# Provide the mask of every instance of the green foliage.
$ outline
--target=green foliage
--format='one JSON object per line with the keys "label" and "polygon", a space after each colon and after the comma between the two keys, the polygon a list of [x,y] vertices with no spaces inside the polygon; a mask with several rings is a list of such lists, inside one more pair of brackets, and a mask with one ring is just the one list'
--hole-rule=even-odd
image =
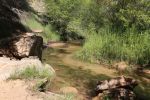
{"label": "green foliage", "polygon": [[[75,32],[79,31],[77,32],[81,31],[79,30],[74,31],[74,29],[76,29],[80,27],[75,28],[77,24],[79,24],[82,22],[77,23],[75,21],[77,20],[75,19],[80,20],[82,11],[81,7],[84,0],[45,0],[47,5],[48,17],[50,18],[50,22],[61,35],[63,40],[63,38],[70,38],[71,35],[74,35],[71,37],[78,36],[73,34],[79,34]],[[72,24],[72,22],[75,22],[75,23]],[[76,25],[73,25],[74,24]]]}
{"label": "green foliage", "polygon": [[133,33],[135,32],[130,31],[129,33],[125,34],[120,34],[122,35],[117,34],[113,34],[108,31],[101,31],[101,33],[97,34],[92,34],[86,42],[83,48],[77,55],[79,57],[84,60],[95,61],[97,60],[102,61],[110,60],[113,61],[115,60],[120,61],[127,61],[130,63],[136,63],[145,64],[149,63],[150,55],[150,45],[148,41],[150,41],[150,34],[147,32],[142,33],[138,34]]}
{"label": "green foliage", "polygon": [[150,5],[150,1],[149,3],[148,0],[93,0],[46,0],[48,11],[48,15],[50,18],[51,23],[53,23],[58,31],[65,34],[65,32],[72,32],[84,34],[83,33],[89,34],[90,33],[86,31],[89,30],[91,25],[93,25],[95,30],[96,31],[97,31],[102,27],[107,26],[111,26],[112,30],[124,32],[131,28],[135,28],[135,30],[141,31],[148,30],[150,27],[150,11],[148,10]]}
{"label": "green foliage", "polygon": [[149,42],[150,14],[149,8],[150,6],[150,2],[147,0],[46,0],[48,12],[48,16],[50,19],[50,23],[55,26],[55,28],[60,34],[66,38],[73,37],[75,37],[75,34],[83,36],[86,39],[85,44],[82,51],[76,56],[78,56],[83,59],[91,61],[96,60],[102,61],[109,60],[117,60],[121,61],[123,60],[127,61],[131,63],[148,63],[149,61],[150,49]]}
{"label": "green foliage", "polygon": [[36,19],[36,17],[34,15],[24,20],[23,23],[25,26],[32,30],[42,30],[43,32],[39,34],[38,35],[42,36],[44,40],[44,42],[46,42],[50,40],[56,40],[56,41],[60,40],[60,37],[57,33],[57,31],[56,33],[50,24],[44,25]]}
{"label": "green foliage", "polygon": [[59,37],[58,33],[56,33],[50,24],[49,24],[45,26],[44,29],[44,30],[46,41],[52,40],[59,41],[60,39],[60,35]]}
{"label": "green foliage", "polygon": [[38,79],[51,78],[52,74],[53,73],[49,72],[49,70],[45,68],[46,69],[39,69],[35,67],[27,67],[25,70],[17,72],[19,71],[17,71],[13,74],[11,75],[9,79]]}
{"label": "green foliage", "polygon": [[24,25],[28,27],[32,30],[43,30],[43,28],[44,28],[42,24],[35,19],[34,17],[29,17],[31,18],[27,18],[27,19],[23,21]]}
{"label": "green foliage", "polygon": [[127,30],[130,28],[134,28],[138,31],[142,31],[147,30],[150,28],[150,11],[148,10],[150,6],[150,2],[147,0],[112,0],[112,1],[108,6],[107,16],[105,16],[109,18],[107,19],[112,23],[113,27],[114,28],[115,28],[122,31]]}

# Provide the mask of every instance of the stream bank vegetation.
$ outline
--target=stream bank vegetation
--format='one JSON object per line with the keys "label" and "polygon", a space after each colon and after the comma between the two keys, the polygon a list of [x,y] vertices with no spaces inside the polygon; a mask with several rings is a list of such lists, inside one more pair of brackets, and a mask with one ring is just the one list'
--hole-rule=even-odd
{"label": "stream bank vegetation", "polygon": [[[104,63],[111,64],[119,62],[126,62],[131,66],[135,69],[139,66],[145,69],[145,64],[149,69],[150,59],[150,43],[149,45],[150,37],[150,9],[149,11],[150,3],[148,0],[45,0],[47,7],[47,17],[49,18],[49,22],[52,26],[54,30],[58,32],[60,36],[60,40],[67,41],[72,41],[76,40],[78,41],[83,40],[83,48],[75,54],[76,58],[86,61],[94,63]],[[138,87],[136,92],[139,96],[142,90],[142,95],[144,94],[143,91],[145,91],[145,96],[140,96],[140,97],[148,100],[149,85],[143,85],[147,82],[141,82],[142,86]],[[131,71],[133,75],[136,72]]]}
{"label": "stream bank vegetation", "polygon": [[27,27],[26,28],[31,30],[32,31],[43,31],[39,33],[38,34],[38,35],[43,37],[44,42],[47,43],[49,40],[58,41],[60,40],[60,37],[56,31],[55,32],[51,24],[47,23],[48,24],[44,24],[41,20],[40,22],[40,17],[37,17],[39,16],[33,13],[32,13],[28,15],[26,15],[26,18],[22,20],[23,25]]}
{"label": "stream bank vegetation", "polygon": [[[41,91],[46,91],[46,86],[41,87],[42,85],[48,83],[50,84],[51,80],[55,77],[54,73],[55,74],[52,69],[49,68],[51,67],[46,67],[40,68],[33,66],[29,67],[28,67],[24,69],[20,70],[16,70],[8,79],[9,80],[18,80],[16,79],[24,80],[28,82],[33,82],[33,85],[35,86],[31,87],[31,90],[35,91],[39,91],[43,92]],[[47,66],[46,64],[45,66]]]}
{"label": "stream bank vegetation", "polygon": [[[43,32],[39,34],[43,37],[45,42],[52,40],[59,41],[57,40],[67,41],[71,41],[76,40],[78,41],[83,40],[83,48],[76,53],[76,57],[83,60],[90,62],[97,62],[104,63],[117,62],[124,61],[134,65],[134,64],[147,65],[149,64],[150,52],[150,46],[149,42],[150,38],[150,29],[149,31],[150,25],[150,10],[149,12],[150,2],[147,0],[45,0],[47,7],[47,11],[46,16],[48,19],[48,23],[43,23],[39,21],[37,15],[32,15],[22,23],[31,30],[42,30]],[[88,87],[87,91],[92,90],[95,82],[96,84],[96,80],[105,80],[103,78],[109,78],[104,75],[100,75],[94,76],[88,71],[83,70],[79,69],[73,69],[68,66],[64,65],[57,65],[58,69],[62,70],[57,74],[65,79],[64,85],[66,82],[70,82],[71,85],[79,85],[75,80],[82,83],[78,87],[81,89],[85,89],[85,87]],[[34,69],[27,69],[19,74],[13,75],[12,79],[37,78],[43,78],[48,76],[44,72],[40,74],[37,70],[33,68]],[[145,85],[145,87],[141,86],[142,88],[137,89],[139,95],[144,92],[146,96],[139,96],[148,98],[149,90],[149,85]],[[59,84],[59,80],[58,82],[54,82],[54,87]],[[36,85],[41,86],[43,82]],[[47,86],[47,90],[52,87]],[[146,93],[145,89],[147,89]]]}
{"label": "stream bank vegetation", "polygon": [[[11,75],[8,79],[9,80],[18,80],[16,79],[24,80],[28,83],[26,84],[29,84],[28,89],[38,94],[40,92],[44,92],[48,91],[51,86],[52,83],[51,83],[55,77],[53,70],[52,68],[50,72],[50,70],[46,64],[47,67],[39,68],[32,66],[34,67],[28,67],[24,69],[19,71],[15,71],[15,73]],[[56,99],[57,100],[75,100],[76,96],[77,95],[69,93],[67,94],[62,94],[64,95],[60,94],[61,95],[57,94],[53,94],[56,96],[52,97],[47,95],[44,97],[43,96],[43,100],[54,100],[55,97]]]}
{"label": "stream bank vegetation", "polygon": [[46,0],[48,15],[50,22],[53,26],[60,34],[61,40],[73,40],[75,39],[80,40],[81,38],[85,40],[83,47],[81,51],[76,54],[78,58],[92,62],[97,60],[101,62],[106,61],[108,62],[113,61],[126,61],[132,64],[149,64],[150,48],[149,42],[150,38],[149,34],[150,34],[149,27],[150,29],[150,13],[149,9],[150,3],[146,0],[108,0],[93,0],[56,0],[58,1],[52,0]]}

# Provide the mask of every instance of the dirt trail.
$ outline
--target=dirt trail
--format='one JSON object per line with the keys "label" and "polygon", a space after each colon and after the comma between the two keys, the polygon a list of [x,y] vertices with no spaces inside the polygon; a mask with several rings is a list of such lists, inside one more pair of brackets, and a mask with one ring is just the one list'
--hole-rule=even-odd
{"label": "dirt trail", "polygon": [[27,90],[28,86],[24,81],[18,80],[14,80],[16,81],[0,81],[0,100],[43,100],[38,97],[34,95],[34,94]]}
{"label": "dirt trail", "polygon": [[0,57],[0,100],[43,100],[41,99],[32,93],[28,88],[30,84],[27,84],[29,83],[22,80],[10,80],[6,81],[14,72],[23,70],[24,69],[31,66],[32,68],[32,66],[36,66],[38,68],[43,68],[42,62],[37,59],[27,58],[25,58],[21,60],[10,60],[10,58],[2,57]]}

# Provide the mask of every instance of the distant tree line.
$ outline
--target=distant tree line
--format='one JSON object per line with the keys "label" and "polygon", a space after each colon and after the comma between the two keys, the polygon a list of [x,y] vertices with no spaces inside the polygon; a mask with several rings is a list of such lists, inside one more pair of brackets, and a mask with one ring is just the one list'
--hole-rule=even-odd
{"label": "distant tree line", "polygon": [[61,33],[77,33],[81,34],[86,33],[90,33],[86,31],[90,31],[93,30],[97,32],[98,32],[100,28],[104,27],[109,27],[111,30],[119,32],[124,32],[129,29],[133,29],[137,31],[142,31],[149,30],[150,26],[150,4],[149,0],[46,0],[47,4],[48,11],[48,15],[50,18],[50,22],[55,25],[56,29]]}
{"label": "distant tree line", "polygon": [[61,34],[62,39],[69,40],[73,39],[77,36],[82,36],[85,40],[83,48],[77,55],[80,59],[91,61],[107,62],[116,61],[126,61],[130,63],[147,64],[149,63],[150,55],[150,47],[149,43],[150,39],[150,0],[45,0],[47,5],[47,14],[49,18],[49,23],[54,27],[57,32]]}

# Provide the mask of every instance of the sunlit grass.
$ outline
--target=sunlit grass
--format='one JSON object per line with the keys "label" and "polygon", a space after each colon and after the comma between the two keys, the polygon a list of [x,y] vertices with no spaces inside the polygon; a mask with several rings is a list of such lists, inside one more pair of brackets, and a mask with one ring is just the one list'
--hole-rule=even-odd
{"label": "sunlit grass", "polygon": [[21,71],[17,71],[8,78],[10,79],[14,79],[12,80],[19,79],[45,79],[46,78],[47,79],[52,77],[52,73],[47,69],[46,68],[44,69],[39,69],[35,67],[27,67],[27,68]]}
{"label": "sunlit grass", "polygon": [[89,62],[97,61],[97,60],[101,62],[106,61],[126,61],[130,63],[137,64],[145,64],[149,63],[150,55],[150,45],[149,43],[150,39],[150,35],[148,32],[136,34],[132,32],[131,32],[124,34],[115,34],[103,31],[104,32],[102,32],[98,34],[92,34],[89,38],[85,43],[84,47],[83,48],[80,52],[77,53],[77,57],[82,58],[80,59],[91,61]]}
{"label": "sunlit grass", "polygon": [[44,42],[46,42],[50,40],[55,40],[56,41],[60,40],[60,38],[59,34],[54,31],[56,30],[53,30],[52,26],[50,24],[44,25],[33,16],[32,16],[28,18],[27,18],[21,22],[26,26],[26,27],[32,30],[42,30],[43,32],[39,34],[38,35],[42,36],[44,40]]}

